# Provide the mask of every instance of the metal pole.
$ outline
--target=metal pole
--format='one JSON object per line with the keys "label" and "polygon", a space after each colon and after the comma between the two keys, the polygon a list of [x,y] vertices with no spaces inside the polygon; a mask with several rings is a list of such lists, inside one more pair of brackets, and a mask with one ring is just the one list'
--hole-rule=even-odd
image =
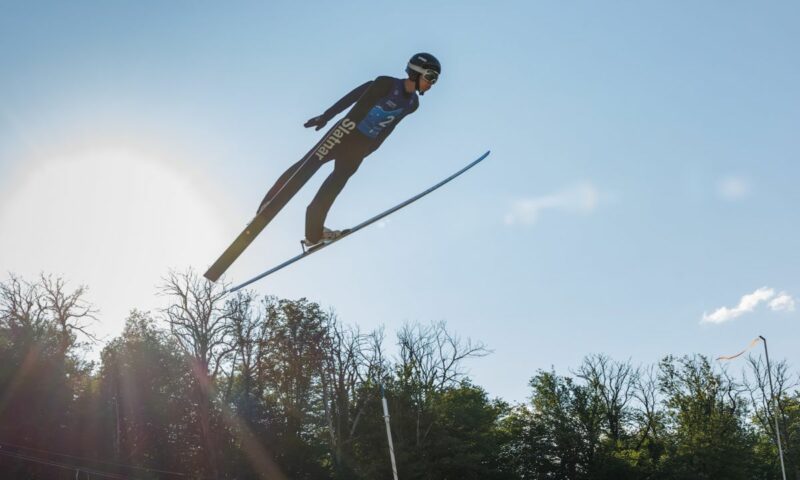
{"label": "metal pole", "polygon": [[387,400],[386,401],[383,385],[380,386],[381,391],[383,411],[387,434],[393,477],[394,480],[398,480],[398,476],[394,453],[392,436],[390,426],[390,416],[389,416]]}
{"label": "metal pole", "polygon": [[786,480],[786,476],[782,446],[780,435],[779,420],[780,412],[778,403],[775,397],[768,353],[767,342],[763,335],[758,337],[763,341],[770,389],[771,396],[774,403],[774,410],[776,434],[776,438],[778,447],[783,480]]}

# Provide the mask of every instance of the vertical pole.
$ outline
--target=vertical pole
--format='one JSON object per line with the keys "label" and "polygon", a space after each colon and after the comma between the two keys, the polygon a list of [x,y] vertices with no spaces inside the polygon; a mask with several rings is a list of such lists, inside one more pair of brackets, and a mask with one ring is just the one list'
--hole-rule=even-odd
{"label": "vertical pole", "polygon": [[398,476],[394,453],[392,436],[390,426],[390,418],[388,410],[388,406],[383,386],[380,386],[381,391],[383,411],[387,434],[393,477],[394,480],[398,480]]}
{"label": "vertical pole", "polygon": [[779,419],[780,414],[779,407],[774,391],[770,365],[768,353],[767,342],[763,335],[758,337],[763,341],[770,389],[771,396],[774,403],[774,413],[775,419],[776,437],[779,453],[783,480],[786,480],[786,475],[785,470],[783,453],[781,440],[780,436]]}

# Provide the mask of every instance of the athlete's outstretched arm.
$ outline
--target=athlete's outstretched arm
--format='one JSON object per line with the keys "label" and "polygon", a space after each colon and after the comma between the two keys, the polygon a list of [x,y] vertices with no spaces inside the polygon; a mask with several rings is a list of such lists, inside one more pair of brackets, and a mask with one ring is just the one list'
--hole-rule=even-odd
{"label": "athlete's outstretched arm", "polygon": [[360,96],[350,112],[348,114],[349,119],[357,123],[362,120],[381,98],[389,94],[394,84],[394,80],[390,77],[384,76],[379,76],[373,81],[369,83],[368,87]]}
{"label": "athlete's outstretched arm", "polygon": [[322,117],[327,121],[331,120],[333,118],[360,99],[365,92],[367,91],[374,81],[370,80],[357,87],[343,97],[323,113]]}
{"label": "athlete's outstretched arm", "polygon": [[357,87],[343,97],[321,115],[314,117],[307,121],[304,125],[306,128],[315,127],[317,131],[324,127],[326,123],[354,103],[368,90],[373,81],[368,81]]}
{"label": "athlete's outstretched arm", "polygon": [[357,122],[364,117],[374,102],[389,92],[393,83],[391,77],[379,76],[374,80],[368,81],[354,89],[343,97],[321,115],[311,119],[304,124],[305,127],[316,127],[316,130],[323,128],[327,122],[350,106],[355,103],[350,119]]}

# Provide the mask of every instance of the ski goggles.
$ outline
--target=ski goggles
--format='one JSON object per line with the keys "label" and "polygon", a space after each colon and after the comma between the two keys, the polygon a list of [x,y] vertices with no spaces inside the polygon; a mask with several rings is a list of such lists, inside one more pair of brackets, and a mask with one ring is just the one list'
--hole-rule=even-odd
{"label": "ski goggles", "polygon": [[435,70],[431,69],[427,69],[413,65],[409,65],[410,69],[418,73],[426,80],[432,84],[436,84],[440,73]]}

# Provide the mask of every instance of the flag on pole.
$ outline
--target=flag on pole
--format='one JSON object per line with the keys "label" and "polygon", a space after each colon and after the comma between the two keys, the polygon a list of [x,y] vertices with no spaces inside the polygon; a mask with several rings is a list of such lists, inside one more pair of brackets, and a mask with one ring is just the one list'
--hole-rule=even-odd
{"label": "flag on pole", "polygon": [[757,337],[743,350],[740,352],[733,355],[727,356],[723,356],[717,357],[716,361],[717,360],[731,360],[736,358],[740,356],[746,352],[758,343],[762,339],[759,337]]}

